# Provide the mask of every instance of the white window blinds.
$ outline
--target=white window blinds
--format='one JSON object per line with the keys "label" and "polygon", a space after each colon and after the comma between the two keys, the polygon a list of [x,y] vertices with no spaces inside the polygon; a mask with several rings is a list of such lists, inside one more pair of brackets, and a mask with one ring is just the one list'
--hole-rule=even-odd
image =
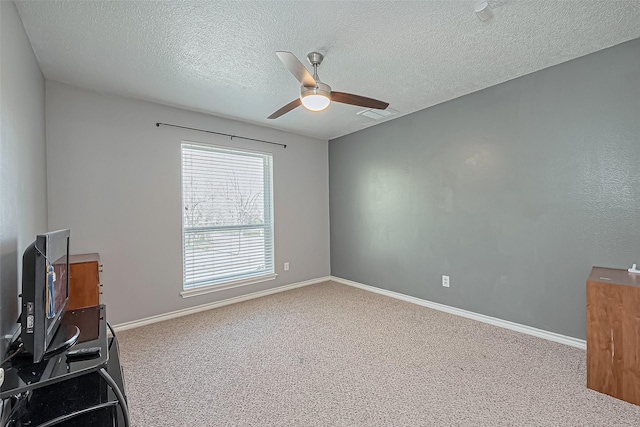
{"label": "white window blinds", "polygon": [[199,288],[219,285],[274,273],[273,250],[272,179],[272,158],[270,154],[233,150],[200,144],[182,142],[183,245],[183,287],[185,291]]}

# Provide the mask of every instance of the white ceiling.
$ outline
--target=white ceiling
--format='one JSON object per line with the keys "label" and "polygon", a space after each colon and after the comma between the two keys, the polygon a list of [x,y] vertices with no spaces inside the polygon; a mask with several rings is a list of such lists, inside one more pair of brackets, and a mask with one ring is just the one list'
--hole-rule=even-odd
{"label": "white ceiling", "polygon": [[301,107],[273,121],[266,117],[299,95],[299,85],[274,54],[276,50],[292,51],[306,66],[306,53],[316,50],[326,55],[318,76],[335,90],[385,100],[398,112],[395,118],[640,36],[640,0],[527,1],[505,0],[490,1],[495,17],[484,23],[475,16],[473,1],[361,1],[352,2],[262,1],[17,1],[17,6],[45,78],[103,92],[118,94],[209,113],[328,140],[380,123],[357,114],[363,108],[334,103],[325,112],[313,113]]}

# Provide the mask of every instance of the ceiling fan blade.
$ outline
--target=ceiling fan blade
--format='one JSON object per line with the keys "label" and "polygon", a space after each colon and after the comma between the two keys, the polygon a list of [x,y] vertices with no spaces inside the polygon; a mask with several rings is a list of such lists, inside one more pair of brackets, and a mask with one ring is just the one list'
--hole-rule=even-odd
{"label": "ceiling fan blade", "polygon": [[301,101],[299,97],[293,101],[287,104],[278,110],[268,117],[268,119],[274,119],[279,117],[287,113],[292,110],[301,105]]}
{"label": "ceiling fan blade", "polygon": [[277,51],[276,54],[285,66],[303,86],[308,87],[316,87],[316,81],[306,68],[298,59],[293,53],[285,51]]}
{"label": "ceiling fan blade", "polygon": [[331,100],[336,102],[359,106],[363,107],[383,110],[388,107],[389,103],[370,98],[348,93],[332,91],[331,94]]}

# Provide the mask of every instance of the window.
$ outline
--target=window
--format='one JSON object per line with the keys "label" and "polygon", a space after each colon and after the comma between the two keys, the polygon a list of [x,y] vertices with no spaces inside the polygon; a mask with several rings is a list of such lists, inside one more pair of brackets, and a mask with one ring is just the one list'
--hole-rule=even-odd
{"label": "window", "polygon": [[183,268],[183,296],[196,295],[205,292],[274,279],[272,192],[272,158],[271,154],[235,150],[195,143],[182,142]]}

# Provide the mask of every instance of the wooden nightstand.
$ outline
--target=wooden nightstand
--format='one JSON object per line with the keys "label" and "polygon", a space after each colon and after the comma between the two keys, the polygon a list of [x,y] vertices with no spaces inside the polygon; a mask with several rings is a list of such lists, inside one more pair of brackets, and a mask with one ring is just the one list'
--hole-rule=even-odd
{"label": "wooden nightstand", "polygon": [[67,310],[73,310],[81,308],[96,306],[100,304],[101,285],[100,282],[100,272],[103,270],[99,260],[99,253],[71,255],[69,261],[70,266],[69,285],[69,301]]}
{"label": "wooden nightstand", "polygon": [[617,269],[594,267],[586,283],[587,387],[640,406],[640,275]]}

